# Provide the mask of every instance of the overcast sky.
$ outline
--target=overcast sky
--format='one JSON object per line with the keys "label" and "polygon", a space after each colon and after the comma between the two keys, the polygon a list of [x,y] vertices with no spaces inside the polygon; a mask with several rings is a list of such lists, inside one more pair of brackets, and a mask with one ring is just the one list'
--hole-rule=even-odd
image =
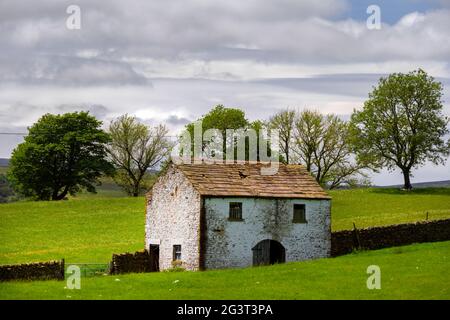
{"label": "overcast sky", "polygon": [[[321,0],[239,0],[215,1],[202,0],[94,1],[90,0],[76,1],[47,0],[33,1],[0,0],[0,132],[26,132],[26,128],[47,112],[60,113],[78,110],[89,110],[106,124],[113,118],[124,113],[134,114],[149,124],[166,123],[175,135],[187,122],[196,119],[217,104],[242,108],[250,120],[266,119],[278,110],[288,107],[302,109],[307,107],[348,118],[353,109],[359,109],[380,77],[392,72],[407,72],[421,67],[444,84],[445,113],[450,116],[450,0]],[[450,160],[445,167],[428,165],[414,172],[413,182],[450,179]],[[366,28],[367,7],[372,4],[380,5],[382,23],[380,31]],[[81,30],[71,30],[66,27],[67,7],[74,4],[81,8]],[[13,135],[0,135],[0,157],[8,157],[22,137]],[[402,184],[401,174],[383,172],[372,177],[375,184]]]}

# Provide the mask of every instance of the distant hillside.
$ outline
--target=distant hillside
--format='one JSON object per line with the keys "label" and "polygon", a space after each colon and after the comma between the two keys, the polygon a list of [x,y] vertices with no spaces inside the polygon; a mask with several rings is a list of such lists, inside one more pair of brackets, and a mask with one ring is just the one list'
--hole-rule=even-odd
{"label": "distant hillside", "polygon": [[8,167],[9,163],[9,159],[4,158],[0,158],[0,167]]}
{"label": "distant hillside", "polygon": [[[424,182],[418,183],[412,183],[414,189],[415,188],[428,188],[433,187],[437,188],[450,187],[450,180],[445,180],[443,181]],[[398,184],[400,185],[381,186],[377,186],[375,187],[382,188],[400,188],[404,186],[402,185]]]}

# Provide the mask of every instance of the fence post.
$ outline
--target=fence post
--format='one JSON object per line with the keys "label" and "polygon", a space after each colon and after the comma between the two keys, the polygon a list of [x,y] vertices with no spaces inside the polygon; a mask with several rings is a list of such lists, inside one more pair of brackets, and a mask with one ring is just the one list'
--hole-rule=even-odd
{"label": "fence post", "polygon": [[354,238],[354,247],[359,250],[361,247],[361,246],[358,230],[356,227],[355,221],[354,223],[353,221],[353,226],[354,230],[353,228]]}
{"label": "fence post", "polygon": [[113,254],[112,257],[110,264],[110,269],[109,274],[113,275],[117,272],[115,264],[116,256],[117,255]]}
{"label": "fence post", "polygon": [[60,268],[61,268],[60,272],[61,272],[60,276],[60,280],[64,280],[65,278],[65,260],[63,257],[60,262]]}

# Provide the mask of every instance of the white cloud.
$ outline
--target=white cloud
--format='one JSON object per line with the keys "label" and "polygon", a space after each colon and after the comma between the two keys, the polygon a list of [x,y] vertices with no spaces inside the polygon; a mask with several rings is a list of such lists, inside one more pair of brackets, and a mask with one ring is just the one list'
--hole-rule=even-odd
{"label": "white cloud", "polygon": [[401,18],[397,24],[398,27],[408,28],[425,21],[426,18],[425,15],[418,12],[413,12],[411,13],[406,15]]}

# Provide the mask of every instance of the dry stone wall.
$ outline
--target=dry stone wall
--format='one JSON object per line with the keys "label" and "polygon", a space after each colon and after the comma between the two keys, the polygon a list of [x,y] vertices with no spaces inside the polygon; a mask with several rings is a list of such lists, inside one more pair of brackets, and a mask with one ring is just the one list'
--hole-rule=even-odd
{"label": "dry stone wall", "polygon": [[4,265],[0,266],[0,281],[19,280],[64,280],[64,260],[59,261],[54,261],[33,263],[12,265]]}
{"label": "dry stone wall", "polygon": [[113,254],[110,269],[110,274],[136,273],[139,273],[157,271],[152,269],[152,267],[154,264],[148,250],[144,250],[133,253]]}
{"label": "dry stone wall", "polygon": [[404,224],[393,225],[382,227],[374,227],[363,229],[338,231],[332,233],[332,256],[337,256],[347,254],[357,249],[362,249],[371,250],[417,243],[429,242],[446,241],[450,240],[450,219],[444,220],[426,221]]}

